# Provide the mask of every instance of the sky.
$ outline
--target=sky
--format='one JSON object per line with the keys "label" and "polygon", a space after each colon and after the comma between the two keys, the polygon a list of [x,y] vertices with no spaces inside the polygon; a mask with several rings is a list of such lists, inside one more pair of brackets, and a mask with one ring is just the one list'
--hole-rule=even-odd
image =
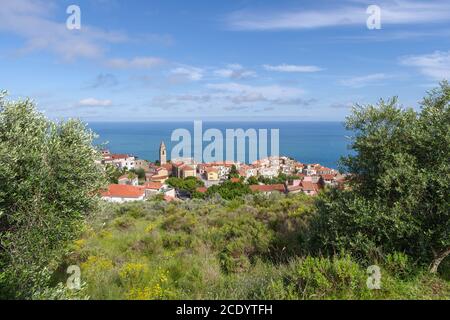
{"label": "sky", "polygon": [[[419,108],[422,97],[442,80],[450,78],[450,0],[360,0],[324,1],[182,0],[88,0],[83,1],[47,0],[0,0],[0,90],[7,90],[11,100],[29,97],[35,101],[39,109],[52,119],[80,118],[90,122],[111,121],[229,120],[235,121],[271,120],[343,121],[354,104],[373,104],[396,95],[405,107]],[[80,29],[68,28],[66,23],[74,11],[66,12],[70,4],[80,7]],[[372,11],[366,11],[371,4],[380,8],[380,28],[368,28],[367,21],[373,22]]]}

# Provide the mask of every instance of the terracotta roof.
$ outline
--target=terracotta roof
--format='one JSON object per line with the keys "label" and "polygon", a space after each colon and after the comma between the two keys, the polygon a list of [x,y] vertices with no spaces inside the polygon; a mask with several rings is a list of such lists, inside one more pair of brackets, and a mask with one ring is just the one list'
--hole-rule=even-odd
{"label": "terracotta roof", "polygon": [[258,192],[256,191],[263,192],[272,192],[274,191],[285,192],[285,186],[282,184],[277,184],[273,185],[251,185],[250,188],[253,192]]}
{"label": "terracotta roof", "polygon": [[156,180],[167,179],[168,177],[168,175],[162,175],[156,174],[158,175],[153,175],[148,178],[151,180]]}
{"label": "terracotta roof", "polygon": [[194,168],[192,166],[188,165],[184,165],[180,168],[183,170],[194,170]]}
{"label": "terracotta roof", "polygon": [[302,184],[301,184],[304,191],[316,191],[316,192],[320,190],[320,186],[318,184],[308,181],[303,181]]}
{"label": "terracotta roof", "polygon": [[212,172],[218,173],[218,169],[209,167],[205,168],[205,170],[207,173]]}
{"label": "terracotta roof", "polygon": [[156,190],[157,190],[161,189],[162,185],[160,182],[149,182],[144,185],[145,189]]}
{"label": "terracotta roof", "polygon": [[320,176],[325,180],[333,180],[335,176],[336,175],[330,174],[324,174]]}
{"label": "terracotta roof", "polygon": [[205,187],[199,187],[195,190],[198,192],[202,193],[206,193],[207,192],[207,188]]}
{"label": "terracotta roof", "polygon": [[125,154],[112,154],[109,156],[113,159],[125,159],[129,157],[129,155]]}
{"label": "terracotta roof", "polygon": [[113,184],[109,185],[108,190],[101,191],[101,195],[104,197],[110,197],[131,198],[138,198],[142,197],[145,193],[145,188],[140,186],[120,185],[116,184]]}
{"label": "terracotta roof", "polygon": [[288,191],[290,192],[294,191],[303,190],[302,186],[300,185],[298,186],[288,186]]}
{"label": "terracotta roof", "polygon": [[176,162],[171,165],[175,167],[180,167],[184,166],[184,162]]}
{"label": "terracotta roof", "polygon": [[240,181],[240,179],[238,178],[231,178],[230,181],[234,183],[239,183]]}

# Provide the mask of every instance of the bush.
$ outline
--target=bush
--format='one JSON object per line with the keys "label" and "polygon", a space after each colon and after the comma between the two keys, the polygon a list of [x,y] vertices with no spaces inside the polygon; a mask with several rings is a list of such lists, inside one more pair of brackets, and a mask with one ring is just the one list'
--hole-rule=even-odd
{"label": "bush", "polygon": [[30,101],[7,102],[0,93],[0,255],[0,268],[3,272],[0,289],[0,298],[30,298],[34,290],[40,291],[48,286],[47,277],[42,276],[45,268],[51,273],[56,269],[71,242],[77,238],[85,217],[96,208],[98,198],[96,194],[104,182],[104,173],[96,163],[100,158],[100,153],[92,145],[95,135],[78,120],[56,123],[50,121],[37,111],[35,105]]}

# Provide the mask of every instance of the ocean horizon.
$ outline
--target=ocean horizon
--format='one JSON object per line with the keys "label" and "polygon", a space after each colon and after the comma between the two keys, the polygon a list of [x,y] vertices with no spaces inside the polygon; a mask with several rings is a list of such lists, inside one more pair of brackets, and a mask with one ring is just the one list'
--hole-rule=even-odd
{"label": "ocean horizon", "polygon": [[[270,137],[270,129],[279,129],[279,139],[280,155],[291,157],[303,163],[319,163],[330,168],[338,168],[338,162],[341,157],[349,154],[348,143],[349,145],[348,132],[344,127],[343,122],[313,121],[203,121],[203,132],[211,128],[219,129],[225,138],[225,129],[267,129]],[[169,159],[171,150],[178,142],[171,142],[172,132],[176,129],[188,129],[193,136],[194,121],[146,121],[144,122],[91,122],[87,125],[99,136],[94,143],[98,145],[102,144],[113,153],[127,153],[153,162],[158,159],[160,142],[164,141],[167,147]],[[207,146],[208,142],[204,142],[203,147]]]}

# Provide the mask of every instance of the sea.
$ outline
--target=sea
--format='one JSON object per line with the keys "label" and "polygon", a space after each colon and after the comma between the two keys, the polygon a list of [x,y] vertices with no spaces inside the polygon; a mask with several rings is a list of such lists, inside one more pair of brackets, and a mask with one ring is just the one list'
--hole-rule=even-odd
{"label": "sea", "polygon": [[[338,168],[338,163],[340,158],[349,154],[349,133],[344,127],[343,122],[296,122],[292,121],[278,122],[232,122],[206,121],[202,123],[204,133],[209,128],[219,129],[225,138],[227,129],[253,129],[257,130],[268,129],[268,138],[270,142],[270,129],[279,129],[279,155],[289,156],[303,163],[319,163],[330,168]],[[161,141],[165,141],[167,148],[168,159],[173,146],[180,142],[171,140],[172,132],[177,129],[187,129],[194,138],[194,122],[94,122],[87,125],[99,136],[94,143],[104,146],[114,153],[124,153],[133,155],[153,162],[159,158],[159,148]],[[204,142],[203,148],[210,143]],[[268,148],[270,155],[270,144]]]}

